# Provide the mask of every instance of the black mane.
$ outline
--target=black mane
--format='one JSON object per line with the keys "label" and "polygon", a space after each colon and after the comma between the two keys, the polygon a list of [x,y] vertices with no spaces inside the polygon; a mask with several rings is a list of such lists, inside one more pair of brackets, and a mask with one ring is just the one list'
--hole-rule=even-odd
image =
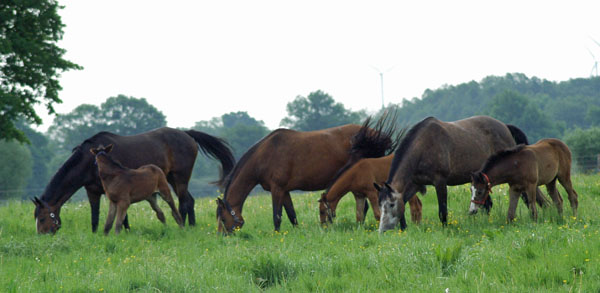
{"label": "black mane", "polygon": [[519,144],[519,145],[503,150],[497,152],[489,157],[483,166],[481,172],[487,172],[491,168],[498,162],[504,158],[510,155],[520,152],[526,145],[524,144]]}
{"label": "black mane", "polygon": [[58,181],[65,177],[67,172],[78,164],[79,164],[84,154],[80,149],[81,148],[75,147],[71,155],[63,165],[59,168],[46,187],[41,197],[41,200],[48,203],[52,203],[54,199],[55,200],[59,200],[56,198],[50,198],[50,196],[56,194],[56,190],[59,186],[57,182]]}
{"label": "black mane", "polygon": [[401,141],[399,146],[396,151],[393,159],[388,177],[387,183],[390,184],[396,171],[401,163],[405,153],[406,153],[416,138],[417,138],[420,131],[422,129],[432,121],[437,118],[431,117],[427,117],[413,126],[406,134]]}

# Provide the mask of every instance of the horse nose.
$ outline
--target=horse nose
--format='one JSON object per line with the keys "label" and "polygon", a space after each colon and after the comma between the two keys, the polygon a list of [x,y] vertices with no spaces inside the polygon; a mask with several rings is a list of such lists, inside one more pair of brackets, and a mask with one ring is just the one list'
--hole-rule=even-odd
{"label": "horse nose", "polygon": [[472,210],[470,210],[469,213],[470,215],[474,215],[477,214],[478,210],[476,209]]}

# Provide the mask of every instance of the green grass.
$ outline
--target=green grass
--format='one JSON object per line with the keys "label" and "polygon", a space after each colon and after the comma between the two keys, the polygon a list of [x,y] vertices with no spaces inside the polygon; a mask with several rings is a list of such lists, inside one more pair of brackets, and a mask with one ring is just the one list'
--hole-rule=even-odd
{"label": "green grass", "polygon": [[[292,195],[299,218],[300,226],[294,229],[285,216],[280,234],[273,232],[271,200],[269,195],[251,196],[244,207],[245,227],[233,236],[225,237],[216,234],[215,198],[203,198],[196,201],[197,227],[177,228],[165,203],[161,202],[168,223],[165,227],[159,222],[147,203],[135,204],[129,212],[132,231],[115,236],[114,229],[108,237],[91,233],[89,204],[85,202],[70,202],[65,205],[61,213],[63,228],[54,236],[35,234],[32,203],[12,201],[0,207],[0,292],[81,292],[102,291],[181,292],[218,291],[231,292],[264,291],[393,291],[442,292],[447,288],[452,292],[600,292],[600,176],[577,175],[573,179],[580,201],[579,218],[573,218],[565,193],[565,215],[561,220],[554,209],[541,210],[538,223],[532,223],[525,205],[519,204],[516,223],[505,224],[508,203],[506,186],[494,187],[494,207],[490,215],[467,216],[469,201],[468,186],[451,187],[449,193],[449,226],[442,227],[437,217],[437,200],[433,188],[423,198],[423,223],[416,225],[410,222],[406,232],[392,231],[380,235],[370,210],[365,225],[355,224],[353,196],[348,195],[341,201],[334,224],[324,228],[318,224],[318,192]],[[100,221],[104,221],[108,205],[103,201]]]}

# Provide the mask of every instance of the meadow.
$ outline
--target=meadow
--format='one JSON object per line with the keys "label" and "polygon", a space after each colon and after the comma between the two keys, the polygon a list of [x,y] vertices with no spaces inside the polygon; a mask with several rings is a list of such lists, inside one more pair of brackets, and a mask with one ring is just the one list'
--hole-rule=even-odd
{"label": "meadow", "polygon": [[[565,200],[565,215],[560,219],[553,207],[540,211],[538,222],[533,223],[525,206],[520,202],[515,223],[506,224],[508,200],[506,185],[494,187],[494,206],[489,216],[481,213],[470,217],[467,213],[470,197],[467,185],[451,187],[449,191],[449,225],[443,228],[437,217],[437,201],[434,189],[429,186],[427,195],[423,196],[423,222],[419,225],[409,222],[407,231],[377,232],[377,224],[370,209],[364,224],[356,224],[353,197],[349,194],[341,201],[335,222],[325,227],[318,223],[318,192],[297,193],[292,196],[300,224],[294,229],[284,215],[281,232],[273,232],[271,198],[267,193],[249,197],[244,207],[245,226],[233,235],[224,237],[216,233],[215,196],[196,199],[197,226],[179,229],[168,211],[167,205],[161,201],[161,205],[167,216],[167,226],[162,226],[146,202],[133,205],[128,211],[132,230],[116,236],[113,229],[109,236],[91,232],[89,204],[85,201],[67,203],[61,211],[62,227],[56,235],[36,235],[33,214],[33,204],[29,202],[11,201],[0,206],[0,292],[113,292],[136,291],[146,292],[265,291],[335,291],[356,292],[361,291],[464,292],[600,292],[600,175],[577,175],[572,178],[580,201],[578,218],[573,217],[564,190],[559,189]],[[103,200],[100,220],[102,225],[106,216],[107,202]]]}

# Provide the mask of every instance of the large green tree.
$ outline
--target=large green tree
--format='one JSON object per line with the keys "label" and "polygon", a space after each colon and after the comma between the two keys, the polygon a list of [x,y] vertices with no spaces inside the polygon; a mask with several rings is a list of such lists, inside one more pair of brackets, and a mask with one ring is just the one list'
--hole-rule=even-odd
{"label": "large green tree", "polygon": [[61,72],[73,69],[82,69],[79,65],[63,59],[65,50],[56,45],[63,36],[63,24],[57,10],[62,8],[57,1],[51,0],[25,1],[0,1],[0,139],[15,139],[22,142],[28,141],[25,134],[16,127],[15,122],[22,119],[29,123],[38,125],[43,122],[34,109],[35,104],[43,103],[50,114],[54,113],[53,104],[61,102],[57,93],[62,89],[58,80]]}
{"label": "large green tree", "polygon": [[288,117],[283,118],[280,124],[289,128],[302,131],[309,131],[322,129],[352,123],[358,123],[367,116],[364,111],[354,112],[345,108],[342,103],[336,103],[334,99],[328,94],[320,90],[311,93],[306,97],[298,96],[286,106]]}
{"label": "large green tree", "polygon": [[107,131],[123,135],[131,135],[151,130],[160,127],[166,126],[166,118],[164,114],[149,103],[143,97],[141,99],[119,95],[120,96],[108,98],[100,107],[88,104],[82,104],[69,113],[62,115],[58,115],[49,129],[50,137],[56,141],[61,149],[66,150],[70,150],[87,138],[100,131]]}

